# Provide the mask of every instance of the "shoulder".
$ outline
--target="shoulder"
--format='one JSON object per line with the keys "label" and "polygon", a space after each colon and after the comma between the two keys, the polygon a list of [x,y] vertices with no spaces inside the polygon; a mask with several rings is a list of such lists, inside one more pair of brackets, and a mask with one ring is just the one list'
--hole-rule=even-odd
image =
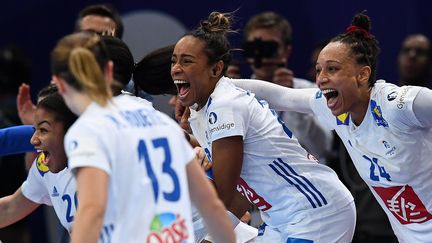
{"label": "shoulder", "polygon": [[423,87],[411,86],[398,86],[393,84],[380,82],[375,85],[372,91],[371,98],[371,109],[377,109],[378,112],[382,112],[382,116],[386,119],[391,123],[399,127],[405,127],[404,125],[407,121],[415,118],[413,111],[413,103],[415,98],[421,89]]}
{"label": "shoulder", "polygon": [[389,83],[379,82],[374,87],[372,91],[371,98],[376,100],[380,102],[384,106],[388,109],[395,110],[405,110],[410,109],[410,106],[415,98],[422,87],[414,86],[398,86],[394,84]]}
{"label": "shoulder", "polygon": [[241,104],[250,99],[256,96],[250,92],[235,86],[229,78],[222,77],[219,81],[214,91],[210,96],[213,106],[217,106],[221,105],[226,106],[233,106],[237,104]]}

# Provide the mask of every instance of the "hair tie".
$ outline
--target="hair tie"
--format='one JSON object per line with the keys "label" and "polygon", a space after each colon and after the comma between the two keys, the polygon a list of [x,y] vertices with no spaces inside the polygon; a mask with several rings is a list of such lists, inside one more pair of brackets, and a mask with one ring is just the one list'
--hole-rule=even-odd
{"label": "hair tie", "polygon": [[355,31],[358,30],[366,37],[368,38],[372,38],[372,35],[365,29],[361,27],[353,25],[351,25],[346,29],[346,33],[350,33]]}

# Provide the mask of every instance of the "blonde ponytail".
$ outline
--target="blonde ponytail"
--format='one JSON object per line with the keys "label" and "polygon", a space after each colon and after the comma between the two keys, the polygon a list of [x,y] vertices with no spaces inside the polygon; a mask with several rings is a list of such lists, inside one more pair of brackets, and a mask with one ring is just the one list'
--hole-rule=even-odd
{"label": "blonde ponytail", "polygon": [[110,98],[110,94],[108,90],[107,84],[105,80],[104,74],[95,57],[93,53],[89,49],[82,47],[75,47],[70,53],[69,59],[68,63],[69,69],[72,75],[80,84],[86,94],[93,100],[100,105],[105,106]]}

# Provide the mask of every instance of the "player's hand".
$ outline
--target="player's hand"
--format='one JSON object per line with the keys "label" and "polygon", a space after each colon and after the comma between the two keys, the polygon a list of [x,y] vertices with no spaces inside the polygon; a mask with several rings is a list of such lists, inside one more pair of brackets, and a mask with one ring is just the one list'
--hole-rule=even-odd
{"label": "player's hand", "polygon": [[204,151],[201,147],[196,147],[194,148],[196,155],[196,157],[201,166],[204,170],[204,171],[208,171],[212,166],[206,155]]}
{"label": "player's hand", "polygon": [[30,86],[24,83],[19,87],[17,98],[17,104],[18,114],[22,123],[25,125],[29,125],[33,124],[34,116],[35,110],[36,112],[36,107],[32,102],[30,95]]}
{"label": "player's hand", "polygon": [[184,106],[180,104],[179,100],[176,101],[175,110],[175,118],[178,122],[181,128],[185,130],[190,133],[192,133],[189,124],[188,120],[190,115],[190,111],[189,108]]}
{"label": "player's hand", "polygon": [[244,223],[249,224],[252,218],[251,214],[247,211],[245,213],[240,220],[241,221]]}
{"label": "player's hand", "polygon": [[293,80],[294,76],[293,71],[284,67],[282,67],[276,69],[273,76],[273,83],[286,87],[293,88]]}

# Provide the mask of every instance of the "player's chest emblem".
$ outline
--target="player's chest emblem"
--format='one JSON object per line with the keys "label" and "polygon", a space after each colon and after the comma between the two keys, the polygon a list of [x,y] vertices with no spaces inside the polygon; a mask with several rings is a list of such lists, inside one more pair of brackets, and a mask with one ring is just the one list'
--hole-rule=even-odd
{"label": "player's chest emblem", "polygon": [[422,223],[432,219],[432,215],[428,212],[424,205],[411,186],[406,185],[404,186],[398,186],[386,188],[380,187],[373,187],[373,188],[381,198],[389,210],[401,224]]}

